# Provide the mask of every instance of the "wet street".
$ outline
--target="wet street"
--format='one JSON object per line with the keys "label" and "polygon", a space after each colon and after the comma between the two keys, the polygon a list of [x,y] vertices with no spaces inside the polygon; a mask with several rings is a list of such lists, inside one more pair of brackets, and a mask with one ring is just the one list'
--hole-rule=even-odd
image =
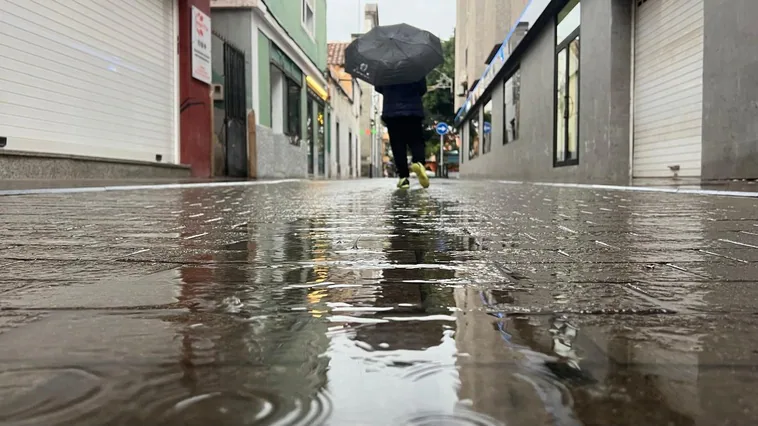
{"label": "wet street", "polygon": [[0,425],[671,425],[758,425],[758,199],[549,187],[488,182],[433,181],[430,190],[395,191],[391,180],[345,182],[279,182],[229,186],[8,196],[0,197]]}

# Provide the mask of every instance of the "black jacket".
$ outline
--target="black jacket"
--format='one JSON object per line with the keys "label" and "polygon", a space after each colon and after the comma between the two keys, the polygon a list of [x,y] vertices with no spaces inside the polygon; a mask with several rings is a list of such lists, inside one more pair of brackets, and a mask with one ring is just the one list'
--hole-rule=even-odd
{"label": "black jacket", "polygon": [[423,95],[427,92],[426,81],[427,80],[423,79],[414,83],[384,86],[377,86],[376,90],[383,95],[383,109],[382,118],[388,118],[402,116],[409,116],[424,117],[424,110],[422,100]]}

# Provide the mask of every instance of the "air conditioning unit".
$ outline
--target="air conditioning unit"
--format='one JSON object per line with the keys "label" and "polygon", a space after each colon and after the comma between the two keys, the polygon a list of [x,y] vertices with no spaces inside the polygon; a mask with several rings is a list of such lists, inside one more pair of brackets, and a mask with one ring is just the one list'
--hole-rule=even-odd
{"label": "air conditioning unit", "polygon": [[221,84],[214,84],[212,85],[213,93],[213,100],[216,101],[223,101],[224,99],[224,86]]}

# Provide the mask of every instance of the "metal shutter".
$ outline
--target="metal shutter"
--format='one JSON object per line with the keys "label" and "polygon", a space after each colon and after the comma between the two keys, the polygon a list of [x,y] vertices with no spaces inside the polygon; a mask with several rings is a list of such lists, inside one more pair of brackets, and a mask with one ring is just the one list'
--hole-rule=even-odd
{"label": "metal shutter", "polygon": [[676,173],[670,168],[679,166],[678,177],[699,177],[701,173],[702,138],[703,62],[704,15],[703,0],[635,0],[636,6],[634,60],[634,142],[633,175],[637,177],[672,177]]}
{"label": "metal shutter", "polygon": [[173,0],[87,0],[0,0],[0,135],[8,138],[7,149],[151,161],[161,154],[163,162],[177,162],[177,122],[175,9]]}

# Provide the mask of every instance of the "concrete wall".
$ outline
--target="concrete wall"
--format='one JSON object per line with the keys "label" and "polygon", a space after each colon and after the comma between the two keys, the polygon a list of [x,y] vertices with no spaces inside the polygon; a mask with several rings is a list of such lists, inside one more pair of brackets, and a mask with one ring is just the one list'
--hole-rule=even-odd
{"label": "concrete wall", "polygon": [[110,159],[102,158],[3,150],[0,154],[0,180],[57,180],[92,179],[144,179],[167,178],[185,178],[190,177],[190,167],[171,164]]}
{"label": "concrete wall", "polygon": [[[355,146],[356,133],[359,129],[359,121],[352,101],[339,89],[333,83],[330,89],[332,111],[331,128],[331,151],[329,155],[330,161],[329,169],[331,172],[330,176],[334,178],[344,178],[353,177],[349,174],[350,170],[350,152],[349,144],[353,142],[353,174],[359,173],[355,164],[358,153]],[[339,121],[339,147],[337,145],[337,124]],[[337,161],[337,149],[339,148],[339,170]],[[337,173],[338,169],[341,173]]]}
{"label": "concrete wall", "polygon": [[257,63],[258,69],[258,81],[254,84],[258,84],[258,93],[260,98],[258,102],[259,109],[256,113],[258,124],[269,127],[272,125],[271,112],[271,107],[270,60],[270,41],[260,30],[257,35],[258,51]]}
{"label": "concrete wall", "polygon": [[755,23],[758,12],[758,0],[704,0],[705,13],[704,66],[702,169],[702,179],[758,178],[758,96],[758,27]]}
{"label": "concrete wall", "polygon": [[308,147],[304,143],[299,146],[292,145],[287,137],[280,134],[276,134],[268,127],[260,125],[256,127],[257,140],[256,138],[258,166],[258,179],[286,178],[299,178],[303,179],[307,178],[307,151]]}
{"label": "concrete wall", "polygon": [[271,13],[287,32],[287,33],[303,50],[306,54],[316,65],[320,70],[325,70],[327,53],[326,26],[327,7],[326,0],[312,0],[315,8],[315,18],[316,22],[315,37],[312,37],[305,29],[302,24],[301,18],[302,8],[301,0],[264,0],[264,2]]}
{"label": "concrete wall", "polygon": [[493,94],[493,136],[492,151],[473,160],[467,160],[467,150],[461,168],[461,176],[530,180],[537,181],[627,183],[629,171],[629,112],[631,20],[632,3],[626,0],[582,0],[581,5],[579,124],[579,166],[553,167],[554,125],[555,25],[549,25],[543,29],[521,60],[520,138],[503,146],[503,92],[502,81],[493,83],[498,87]]}

